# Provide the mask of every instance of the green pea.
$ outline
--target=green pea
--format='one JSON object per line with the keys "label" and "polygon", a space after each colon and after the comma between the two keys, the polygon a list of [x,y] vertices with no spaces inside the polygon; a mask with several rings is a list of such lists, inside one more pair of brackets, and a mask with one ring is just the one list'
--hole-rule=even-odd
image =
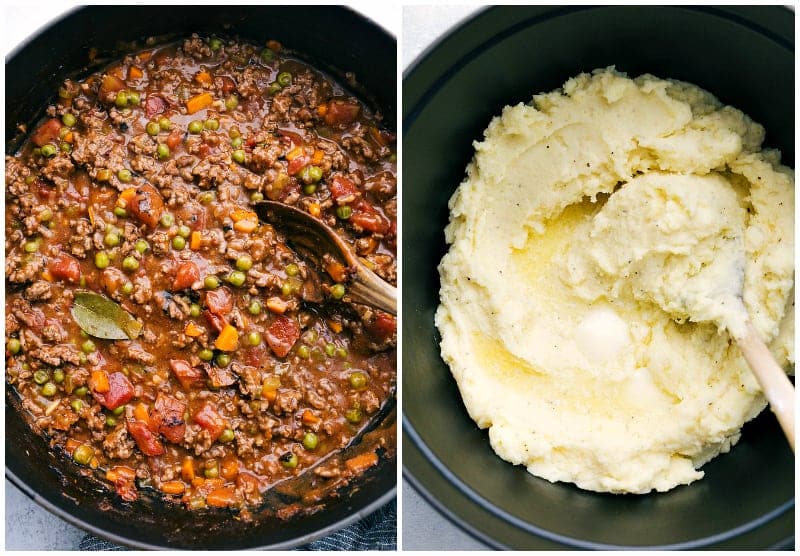
{"label": "green pea", "polygon": [[71,408],[77,413],[78,413],[82,410],[83,406],[83,402],[82,401],[78,399],[73,399],[70,403]]}
{"label": "green pea", "polygon": [[362,411],[358,408],[350,408],[345,413],[345,417],[348,422],[355,424],[359,423],[362,419],[363,415],[362,416]]}
{"label": "green pea", "polygon": [[110,232],[105,235],[104,239],[104,243],[109,247],[113,247],[117,246],[120,242],[120,235],[114,232]]}
{"label": "green pea", "polygon": [[137,270],[139,267],[139,262],[134,256],[128,256],[123,259],[122,266],[124,270],[131,272]]}
{"label": "green pea", "polygon": [[332,343],[327,343],[325,347],[325,352],[328,356],[333,357],[335,353],[336,346]]}
{"label": "green pea", "polygon": [[353,371],[349,376],[348,380],[351,387],[357,390],[361,390],[366,386],[367,380],[367,375],[360,371]]}
{"label": "green pea", "polygon": [[170,150],[168,146],[164,143],[159,143],[157,147],[157,155],[160,160],[167,159],[170,155]]}
{"label": "green pea", "polygon": [[104,269],[108,267],[110,263],[109,255],[104,251],[100,251],[95,254],[95,266],[99,269]]}
{"label": "green pea", "polygon": [[157,122],[151,121],[146,124],[146,131],[149,135],[154,136],[158,135],[161,129],[158,123]]}
{"label": "green pea", "polygon": [[60,129],[59,134],[59,139],[65,139],[66,137],[71,131],[69,127],[65,126]]}
{"label": "green pea", "polygon": [[215,52],[219,50],[223,44],[222,40],[216,37],[212,37],[209,41],[209,46],[211,50]]}
{"label": "green pea", "polygon": [[245,154],[244,150],[238,149],[239,150],[234,150],[231,155],[232,159],[236,162],[240,164],[244,164],[245,160]]}
{"label": "green pea", "polygon": [[246,255],[244,255],[236,259],[235,265],[237,269],[241,271],[247,271],[252,267],[253,263],[252,258]]}
{"label": "green pea", "polygon": [[128,95],[126,91],[118,91],[115,99],[115,103],[117,107],[123,108],[127,106],[129,100]]}
{"label": "green pea", "polygon": [[134,287],[132,283],[130,282],[126,282],[122,287],[122,293],[126,295],[130,295],[133,291]]}
{"label": "green pea", "polygon": [[43,385],[41,391],[42,395],[47,397],[51,397],[56,394],[57,390],[57,386],[52,382],[48,382]]}
{"label": "green pea", "polygon": [[217,365],[221,367],[225,367],[230,364],[231,359],[230,355],[229,355],[225,353],[221,353],[216,356],[216,361]]}
{"label": "green pea", "polygon": [[88,392],[88,387],[84,386],[80,386],[73,391],[74,394],[80,397],[81,397],[85,396]]}
{"label": "green pea", "polygon": [[132,173],[129,169],[123,168],[118,171],[117,176],[120,181],[124,183],[129,183],[132,179]]}
{"label": "green pea", "polygon": [[310,356],[310,351],[307,345],[302,345],[298,347],[297,352],[298,357],[302,358],[303,359],[308,359]]}
{"label": "green pea", "polygon": [[228,443],[234,440],[235,437],[233,429],[224,429],[220,435],[218,440],[223,443]]}
{"label": "green pea", "polygon": [[280,91],[283,87],[276,81],[273,82],[269,84],[268,90],[269,94],[273,95]]}
{"label": "green pea", "polygon": [[170,213],[166,213],[166,212],[161,216],[160,221],[161,225],[165,227],[169,227],[173,225],[174,221],[174,216]]}
{"label": "green pea", "polygon": [[312,432],[306,432],[303,437],[302,443],[305,448],[309,450],[313,450],[317,447],[318,443],[318,438],[316,434]]}
{"label": "green pea", "polygon": [[[15,338],[10,338],[7,343],[7,349],[12,355],[20,352],[21,348],[21,344],[19,340]],[[259,309],[260,311],[260,306]]]}
{"label": "green pea", "polygon": [[90,339],[87,339],[81,346],[81,348],[83,352],[88,354],[93,352],[96,350],[96,346],[94,342]]}
{"label": "green pea", "polygon": [[53,372],[53,380],[56,384],[60,384],[64,381],[65,377],[64,371],[61,369],[55,369]]}
{"label": "green pea", "polygon": [[175,236],[172,240],[172,247],[177,250],[181,250],[185,248],[186,242],[185,238],[184,238],[180,236]]}
{"label": "green pea", "polygon": [[341,347],[337,347],[335,352],[336,356],[341,358],[343,359],[347,357],[348,353],[348,352],[345,348]]}
{"label": "green pea", "polygon": [[282,295],[286,296],[290,296],[293,293],[294,289],[288,281],[283,283],[281,287],[281,291]]}
{"label": "green pea", "polygon": [[113,210],[113,212],[117,217],[122,218],[126,217],[127,215],[127,210],[124,208],[119,206],[115,206]]}
{"label": "green pea", "polygon": [[311,166],[307,167],[310,179],[314,182],[318,182],[322,179],[323,175],[322,169],[317,166]]}
{"label": "green pea", "polygon": [[288,468],[286,469],[296,468],[298,464],[298,459],[297,455],[291,452],[286,452],[288,453],[283,454],[279,459],[283,467]]}
{"label": "green pea", "polygon": [[340,219],[345,220],[349,219],[352,214],[352,210],[350,206],[344,205],[337,207],[336,212],[337,215]]}
{"label": "green pea", "polygon": [[111,427],[115,426],[117,422],[116,418],[114,416],[110,415],[106,417],[106,426]]}
{"label": "green pea", "polygon": [[90,446],[86,444],[77,447],[73,453],[73,460],[77,463],[81,465],[85,465],[89,463],[94,456],[94,449]]}
{"label": "green pea", "polygon": [[188,125],[188,132],[194,134],[198,134],[202,132],[203,128],[203,122],[199,120],[193,120]]}
{"label": "green pea", "polygon": [[112,414],[115,416],[119,416],[123,414],[125,411],[125,405],[122,405],[112,410]]}
{"label": "green pea", "polygon": [[138,253],[143,254],[149,249],[149,245],[147,241],[143,239],[138,239],[135,243],[134,248],[135,246],[135,249]]}
{"label": "green pea", "polygon": [[307,195],[311,195],[316,192],[317,187],[316,185],[312,183],[313,184],[308,184],[303,186],[303,192]]}
{"label": "green pea", "polygon": [[214,354],[212,350],[211,349],[203,348],[205,349],[202,349],[198,352],[198,356],[201,360],[206,361],[210,361],[214,358]]}
{"label": "green pea", "polygon": [[251,202],[256,203],[263,201],[264,197],[262,193],[259,191],[254,191],[250,196],[250,198]]}
{"label": "green pea", "polygon": [[53,215],[52,211],[50,208],[46,208],[39,213],[39,217],[40,221],[45,222],[47,222],[51,220]]}
{"label": "green pea", "polygon": [[158,121],[159,128],[163,131],[168,131],[170,130],[172,126],[172,122],[166,117],[161,117]]}
{"label": "green pea", "polygon": [[190,316],[193,317],[197,317],[201,314],[201,309],[199,305],[193,302],[190,306]]}
{"label": "green pea", "polygon": [[331,296],[336,300],[342,299],[345,294],[345,286],[341,284],[334,284],[330,289]]}
{"label": "green pea", "polygon": [[231,110],[235,109],[238,105],[239,103],[238,97],[235,95],[231,95],[226,98],[225,103],[226,109]]}
{"label": "green pea", "polygon": [[41,385],[49,380],[49,375],[46,371],[42,370],[38,370],[33,374],[33,379],[36,384]]}
{"label": "green pea", "polygon": [[248,306],[248,312],[253,315],[258,315],[261,313],[262,307],[260,302],[256,300],[252,300]]}
{"label": "green pea", "polygon": [[274,54],[272,50],[268,48],[264,48],[260,53],[260,57],[264,62],[268,62],[274,59]]}
{"label": "green pea", "polygon": [[227,278],[227,282],[234,286],[239,287],[243,285],[246,280],[246,276],[243,272],[237,271],[232,271]]}
{"label": "green pea", "polygon": [[72,149],[72,145],[67,142],[62,142],[59,147],[62,152],[66,153],[70,153]]}
{"label": "green pea", "polygon": [[50,157],[54,156],[57,152],[57,148],[53,145],[49,143],[41,147],[41,154],[46,157]]}
{"label": "green pea", "polygon": [[23,248],[25,252],[29,253],[33,253],[39,250],[39,243],[38,239],[33,241],[29,241],[24,244]]}
{"label": "green pea", "polygon": [[184,238],[188,238],[190,236],[191,232],[191,228],[185,225],[181,225],[178,229],[178,235],[179,235]]}
{"label": "green pea", "polygon": [[73,114],[69,113],[65,113],[62,117],[62,122],[65,126],[69,127],[73,127],[76,123],[76,118]]}
{"label": "green pea", "polygon": [[205,129],[212,130],[210,131],[215,131],[219,129],[219,122],[218,120],[213,118],[208,118],[204,123],[204,124]]}
{"label": "green pea", "polygon": [[136,91],[129,91],[127,92],[128,98],[128,102],[133,105],[138,106],[140,103],[141,97],[140,99],[140,94]]}
{"label": "green pea", "polygon": [[241,136],[241,132],[237,126],[234,126],[229,129],[228,133],[229,137],[233,139]]}
{"label": "green pea", "polygon": [[285,271],[288,276],[297,276],[299,272],[299,266],[294,263],[290,263],[285,267]]}
{"label": "green pea", "polygon": [[213,275],[209,275],[204,278],[204,287],[207,289],[216,289],[219,285],[219,279]]}
{"label": "green pea", "polygon": [[243,142],[241,137],[237,136],[231,140],[231,146],[235,149],[239,149],[241,146]]}
{"label": "green pea", "polygon": [[257,346],[261,344],[261,335],[257,332],[251,332],[250,334],[249,332],[247,339],[248,343],[252,346]]}
{"label": "green pea", "polygon": [[291,84],[292,80],[292,73],[283,71],[279,73],[276,80],[281,87],[285,87]]}
{"label": "green pea", "polygon": [[210,203],[215,200],[216,196],[213,191],[204,191],[198,196],[198,200],[201,204],[205,205]]}

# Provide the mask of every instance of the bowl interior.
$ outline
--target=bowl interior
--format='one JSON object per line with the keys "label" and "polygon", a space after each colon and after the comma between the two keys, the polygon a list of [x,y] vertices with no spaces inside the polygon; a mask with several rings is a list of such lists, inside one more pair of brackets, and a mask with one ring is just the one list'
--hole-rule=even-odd
{"label": "bowl interior", "polygon": [[[349,9],[336,6],[98,6],[76,10],[30,39],[9,57],[6,66],[6,153],[13,153],[22,137],[16,127],[17,123],[33,124],[56,95],[61,81],[68,76],[84,76],[130,51],[132,40],[142,48],[145,36],[182,37],[190,33],[214,34],[262,43],[273,38],[303,56],[308,62],[345,82],[343,72],[354,72],[358,83],[352,90],[367,102],[381,109],[388,123],[396,122],[396,40],[389,33]],[[391,500],[396,488],[396,457],[391,457],[353,484],[321,512],[288,521],[275,520],[267,510],[248,523],[225,511],[191,513],[142,498],[136,504],[125,504],[79,474],[78,468],[53,455],[42,438],[32,432],[15,408],[15,396],[6,391],[6,461],[8,477],[36,501],[76,525],[117,542],[143,548],[285,548],[312,541],[362,517]],[[391,410],[379,425],[391,428],[395,426],[395,412]],[[89,65],[89,49],[95,47],[98,53],[96,64]]]}
{"label": "bowl interior", "polygon": [[[613,65],[632,76],[646,73],[695,83],[749,115],[767,128],[766,145],[781,149],[785,165],[794,165],[794,100],[793,13],[780,8],[598,7],[560,8],[518,7],[489,9],[461,26],[429,51],[404,77],[403,154],[403,387],[406,440],[417,457],[406,460],[407,470],[421,487],[439,500],[453,518],[498,543],[519,548],[537,547],[538,539],[573,546],[703,546],[736,540],[765,547],[793,536],[794,459],[769,411],[745,427],[740,444],[704,467],[705,479],[665,494],[617,496],[585,492],[571,485],[549,483],[503,461],[493,454],[486,435],[469,419],[445,362],[441,361],[433,318],[438,302],[439,278],[436,268],[446,248],[442,231],[448,220],[448,200],[464,176],[464,170],[473,153],[471,142],[480,138],[490,119],[506,105],[529,101],[534,93],[552,90],[577,73]],[[531,534],[521,537],[491,523],[495,520]],[[460,495],[475,507],[467,509],[453,503]]]}

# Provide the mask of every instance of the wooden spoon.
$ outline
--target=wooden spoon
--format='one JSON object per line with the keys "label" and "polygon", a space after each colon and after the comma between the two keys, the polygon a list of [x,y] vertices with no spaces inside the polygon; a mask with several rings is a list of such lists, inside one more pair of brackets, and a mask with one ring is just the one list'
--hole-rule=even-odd
{"label": "wooden spoon", "polygon": [[397,315],[397,290],[379,277],[362,263],[350,247],[333,229],[304,211],[275,201],[264,201],[256,204],[255,209],[260,219],[278,226],[285,231],[291,244],[296,247],[301,247],[321,259],[324,254],[329,254],[349,268],[351,279],[347,286],[347,295],[352,301],[380,309],[393,315]]}

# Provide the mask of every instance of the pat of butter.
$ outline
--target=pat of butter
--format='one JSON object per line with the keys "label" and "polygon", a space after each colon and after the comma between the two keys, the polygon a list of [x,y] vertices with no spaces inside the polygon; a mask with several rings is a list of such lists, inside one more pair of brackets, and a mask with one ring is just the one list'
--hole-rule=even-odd
{"label": "pat of butter", "polygon": [[628,325],[617,314],[614,310],[606,306],[599,306],[589,310],[575,330],[575,341],[579,349],[589,360],[606,361],[615,357],[624,348],[630,345],[631,341]]}

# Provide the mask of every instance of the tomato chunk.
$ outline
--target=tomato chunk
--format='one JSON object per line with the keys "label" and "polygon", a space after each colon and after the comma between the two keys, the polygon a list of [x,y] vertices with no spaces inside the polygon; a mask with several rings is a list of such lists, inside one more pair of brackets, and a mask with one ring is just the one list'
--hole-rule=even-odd
{"label": "tomato chunk", "polygon": [[202,406],[194,413],[193,418],[196,423],[208,431],[215,441],[226,427],[226,423],[222,416],[217,412],[211,404],[207,403]]}
{"label": "tomato chunk", "polygon": [[150,429],[160,433],[169,441],[173,443],[181,443],[184,438],[186,426],[183,415],[186,409],[186,404],[171,396],[159,393],[154,405],[153,409],[150,413]]}
{"label": "tomato chunk", "polygon": [[38,147],[41,147],[59,138],[59,133],[63,124],[59,119],[51,118],[40,125],[31,137],[32,142]]}
{"label": "tomato chunk", "polygon": [[173,373],[180,383],[186,389],[190,388],[194,383],[203,377],[203,373],[201,369],[194,368],[186,360],[174,360],[170,360],[170,366]]}
{"label": "tomato chunk", "polygon": [[392,337],[396,332],[396,318],[389,314],[381,311],[377,311],[374,320],[366,327],[370,333],[377,341],[382,342]]}
{"label": "tomato chunk", "polygon": [[134,196],[128,204],[127,208],[137,219],[151,228],[155,228],[157,226],[162,214],[164,205],[163,200],[159,192],[151,185],[145,184],[136,191]]}
{"label": "tomato chunk", "polygon": [[80,265],[77,259],[70,255],[65,253],[60,253],[55,258],[51,259],[48,265],[48,269],[50,273],[54,278],[71,282],[78,282],[80,278],[81,272]]}
{"label": "tomato chunk", "polygon": [[342,176],[334,176],[330,188],[331,195],[335,200],[357,194],[357,187],[351,180]]}
{"label": "tomato chunk", "polygon": [[225,287],[223,287],[218,289],[209,291],[206,294],[205,302],[208,309],[212,313],[218,316],[225,316],[232,310],[233,304],[231,292]]}
{"label": "tomato chunk", "polygon": [[125,404],[133,398],[134,394],[134,390],[133,386],[126,376],[121,372],[115,372],[108,375],[108,391],[104,392],[93,391],[93,394],[100,404],[110,410],[115,409]]}
{"label": "tomato chunk", "polygon": [[172,286],[172,290],[181,290],[189,288],[192,284],[200,279],[200,275],[198,267],[194,262],[188,261],[181,263],[177,270]]}
{"label": "tomato chunk", "polygon": [[207,310],[203,312],[204,316],[214,330],[219,333],[224,329],[228,322],[222,317],[211,312]]}
{"label": "tomato chunk", "polygon": [[292,348],[300,335],[300,330],[299,326],[295,320],[285,316],[279,316],[269,327],[266,333],[266,339],[269,346],[275,355],[282,358],[286,356]]}
{"label": "tomato chunk", "polygon": [[350,101],[339,99],[334,99],[329,102],[324,118],[325,123],[330,126],[337,125],[348,125],[356,119],[360,110],[360,106],[356,103]]}
{"label": "tomato chunk", "polygon": [[358,226],[367,231],[372,233],[387,234],[391,228],[390,221],[379,212],[368,202],[362,199],[355,206],[352,214],[350,218],[351,223]]}
{"label": "tomato chunk", "polygon": [[150,94],[145,101],[144,108],[146,117],[150,118],[155,115],[163,113],[167,109],[168,105],[164,99],[158,95]]}
{"label": "tomato chunk", "polygon": [[289,175],[295,175],[297,174],[310,163],[310,157],[306,155],[302,155],[292,159],[288,164],[287,171]]}
{"label": "tomato chunk", "polygon": [[148,424],[142,421],[130,418],[127,422],[127,427],[128,431],[135,441],[142,453],[148,456],[158,456],[164,454],[165,451],[163,445],[153,432],[149,429]]}
{"label": "tomato chunk", "polygon": [[176,149],[181,143],[183,139],[183,132],[176,130],[170,133],[167,137],[166,142],[167,146],[172,150]]}
{"label": "tomato chunk", "polygon": [[233,79],[227,76],[220,77],[222,84],[222,92],[227,95],[231,93],[236,89],[237,85]]}

